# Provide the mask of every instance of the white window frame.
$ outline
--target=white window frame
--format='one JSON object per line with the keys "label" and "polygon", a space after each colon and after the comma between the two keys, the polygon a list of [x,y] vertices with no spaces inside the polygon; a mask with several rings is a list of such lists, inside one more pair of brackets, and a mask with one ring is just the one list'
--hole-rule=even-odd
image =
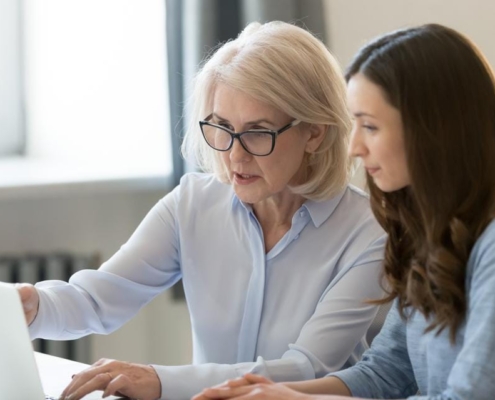
{"label": "white window frame", "polygon": [[1,59],[0,68],[0,158],[7,156],[18,155],[23,153],[24,149],[25,122],[24,113],[24,106],[22,47],[22,32],[21,1],[17,0],[0,0],[0,55]]}

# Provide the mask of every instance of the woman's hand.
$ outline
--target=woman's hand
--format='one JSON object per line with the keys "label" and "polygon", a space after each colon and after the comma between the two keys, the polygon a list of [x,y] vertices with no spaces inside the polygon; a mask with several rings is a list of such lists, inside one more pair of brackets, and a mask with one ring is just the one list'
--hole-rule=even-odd
{"label": "woman's hand", "polygon": [[135,399],[146,400],[158,400],[161,396],[161,383],[154,369],[150,366],[130,363],[106,359],[102,359],[97,362],[87,369],[73,376],[73,380],[62,393],[60,399],[67,400],[78,400],[82,398],[86,395],[96,390],[104,390],[103,397],[111,395],[120,396],[124,396]]}
{"label": "woman's hand", "polygon": [[276,384],[264,377],[252,374],[246,374],[243,377],[231,380],[217,386],[203,390],[200,394],[196,395],[192,400],[228,399],[235,398],[240,400],[245,399],[270,399],[274,400],[278,399],[301,400],[306,399],[308,396],[290,389],[284,385],[279,383]]}
{"label": "woman's hand", "polygon": [[34,321],[38,312],[39,304],[39,297],[37,289],[33,285],[24,283],[19,283],[14,285],[18,292],[21,300],[25,316],[26,321],[28,326]]}
{"label": "woman's hand", "polygon": [[217,389],[231,389],[240,387],[247,386],[257,383],[265,383],[269,384],[272,383],[270,380],[261,376],[252,374],[247,374],[242,377],[232,379],[211,388],[204,389],[203,391],[192,398],[191,400],[209,400],[215,398],[208,395],[209,394],[215,395]]}

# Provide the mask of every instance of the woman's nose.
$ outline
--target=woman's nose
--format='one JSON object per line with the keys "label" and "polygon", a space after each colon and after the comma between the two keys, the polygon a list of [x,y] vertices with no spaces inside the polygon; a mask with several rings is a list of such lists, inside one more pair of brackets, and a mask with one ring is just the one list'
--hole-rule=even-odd
{"label": "woman's nose", "polygon": [[240,162],[244,162],[248,160],[253,156],[245,150],[241,144],[239,139],[234,139],[234,141],[230,150],[230,158],[231,162],[239,163]]}
{"label": "woman's nose", "polygon": [[351,135],[350,144],[349,142],[348,152],[349,156],[354,157],[363,157],[366,153],[366,147],[363,141],[362,135],[361,135],[357,132],[354,130]]}

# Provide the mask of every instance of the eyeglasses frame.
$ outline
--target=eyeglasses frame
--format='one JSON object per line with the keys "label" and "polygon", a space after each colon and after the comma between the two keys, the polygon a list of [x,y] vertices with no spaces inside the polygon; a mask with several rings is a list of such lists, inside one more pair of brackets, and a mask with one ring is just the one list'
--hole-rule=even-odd
{"label": "eyeglasses frame", "polygon": [[[212,148],[217,151],[226,152],[224,151],[229,151],[232,147],[235,139],[238,139],[241,145],[245,151],[254,156],[261,157],[268,156],[273,152],[276,143],[276,139],[279,135],[302,122],[301,120],[295,119],[289,123],[278,130],[261,129],[253,130],[253,129],[237,133],[223,126],[209,122],[213,115],[212,113],[203,120],[199,122],[200,128],[203,136],[207,144]],[[247,149],[247,148],[241,139],[242,135],[246,134],[249,133],[264,133],[268,134],[272,136],[272,145],[270,150],[268,153],[260,155],[261,154],[256,154]],[[226,149],[222,150],[218,149],[214,147],[209,143],[203,130],[204,125],[211,126],[222,130],[230,134],[231,138],[230,145]]]}

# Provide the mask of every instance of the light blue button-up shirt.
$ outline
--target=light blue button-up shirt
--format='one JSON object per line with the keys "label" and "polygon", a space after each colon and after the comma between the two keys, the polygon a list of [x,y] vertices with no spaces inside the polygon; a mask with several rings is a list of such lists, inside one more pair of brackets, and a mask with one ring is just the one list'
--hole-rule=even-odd
{"label": "light blue button-up shirt", "polygon": [[417,311],[408,322],[401,320],[395,302],[388,315],[382,330],[373,342],[372,347],[365,353],[361,362],[346,370],[332,374],[344,381],[355,397],[383,399],[407,398],[412,400],[495,400],[495,222],[492,222],[475,244],[468,260],[465,284],[468,301],[466,320],[457,332],[455,345],[450,342],[448,330],[444,330],[437,336],[434,332],[424,333],[428,323]]}
{"label": "light blue button-up shirt", "polygon": [[187,174],[178,187],[160,201],[149,213],[126,244],[97,271],[82,271],[74,275],[68,283],[50,281],[37,284],[40,294],[40,311],[30,328],[32,338],[70,339],[91,333],[109,333],[120,327],[154,297],[182,278],[191,318],[193,338],[193,366],[154,366],[161,380],[163,398],[172,399],[188,398],[207,387],[250,371],[265,375],[276,381],[300,380],[318,377],[356,362],[367,347],[363,338],[376,312],[376,307],[366,304],[364,300],[381,297],[379,282],[385,236],[372,215],[366,195],[350,186],[330,200],[321,202],[308,201],[293,215],[291,228],[273,248],[266,254],[262,231],[250,205],[242,203],[235,195],[231,187],[206,174]]}

